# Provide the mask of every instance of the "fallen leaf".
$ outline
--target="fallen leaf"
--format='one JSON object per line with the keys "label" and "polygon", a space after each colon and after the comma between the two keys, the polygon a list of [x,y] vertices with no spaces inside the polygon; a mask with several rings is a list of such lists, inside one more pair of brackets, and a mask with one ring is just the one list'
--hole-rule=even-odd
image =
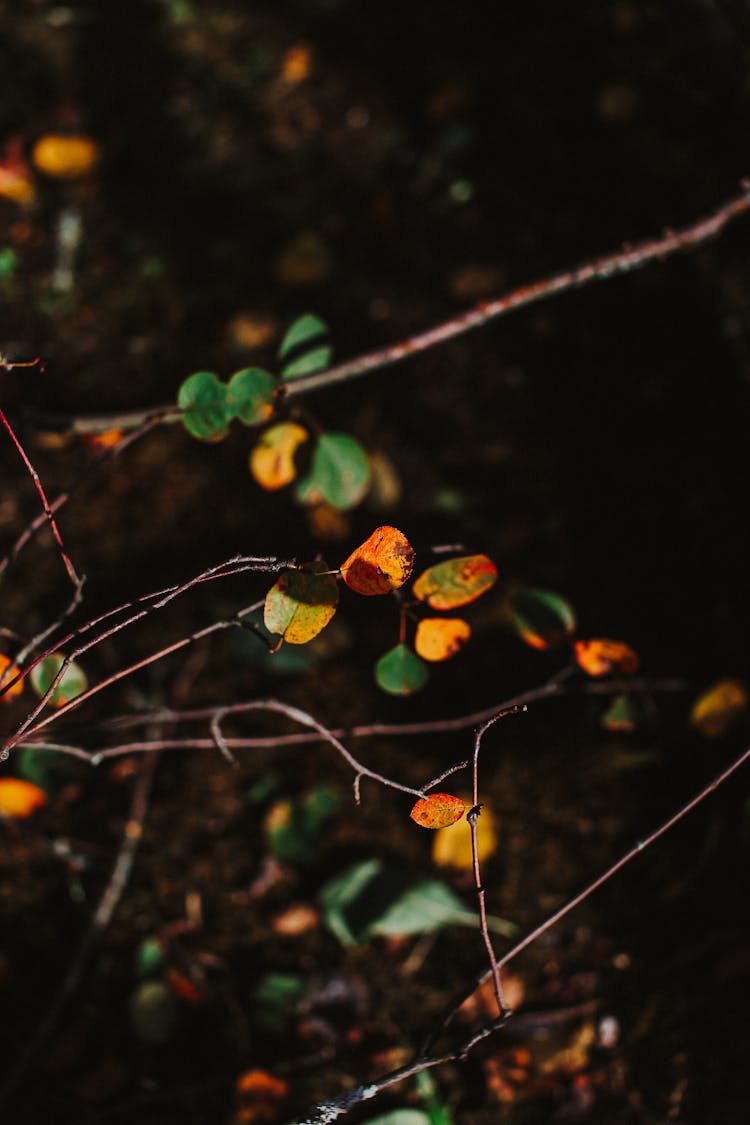
{"label": "fallen leaf", "polygon": [[[9,683],[19,672],[19,670],[6,655],[0,653],[0,689],[5,684]],[[20,680],[5,691],[0,698],[6,702],[22,693],[24,686],[24,681]]]}
{"label": "fallen leaf", "polygon": [[86,135],[58,134],[46,134],[37,141],[32,150],[32,162],[38,171],[51,178],[65,180],[76,179],[90,172],[100,160],[100,151],[96,142]]}
{"label": "fallen leaf", "polygon": [[748,706],[748,693],[744,683],[734,679],[727,679],[715,683],[697,699],[691,711],[690,724],[706,738],[713,739],[721,737],[742,717]]}
{"label": "fallen leaf", "polygon": [[349,557],[341,567],[341,575],[347,585],[357,593],[366,596],[387,594],[403,585],[411,575],[415,552],[405,535],[397,529],[388,525],[377,528]]}
{"label": "fallen leaf", "polygon": [[[470,827],[458,819],[435,835],[432,847],[432,859],[438,866],[451,867],[460,870],[471,870],[473,866],[473,857]],[[489,858],[496,851],[498,844],[498,836],[495,819],[490,809],[484,804],[477,820],[477,836],[478,856],[480,863]],[[459,797],[468,807],[471,803],[471,799],[463,794]]]}
{"label": "fallen leaf", "polygon": [[37,809],[46,803],[47,797],[43,790],[30,782],[16,778],[1,778],[0,783],[0,815],[15,819],[23,819],[29,817]]}

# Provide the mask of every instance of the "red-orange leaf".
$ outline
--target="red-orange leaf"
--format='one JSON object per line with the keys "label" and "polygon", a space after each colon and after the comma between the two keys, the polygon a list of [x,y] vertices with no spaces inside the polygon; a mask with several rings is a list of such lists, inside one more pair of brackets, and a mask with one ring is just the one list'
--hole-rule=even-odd
{"label": "red-orange leaf", "polygon": [[367,540],[355,550],[341,567],[341,575],[348,586],[357,593],[367,596],[387,594],[403,585],[411,575],[414,558],[414,550],[404,534],[393,526],[383,526],[376,529]]}
{"label": "red-orange leaf", "polygon": [[450,560],[435,565],[422,573],[413,586],[413,592],[418,599],[425,601],[434,609],[443,610],[452,609],[468,604],[479,597],[494,584],[497,578],[497,567],[487,556],[479,554]]}
{"label": "red-orange leaf", "polygon": [[421,826],[431,829],[439,829],[455,823],[463,816],[466,808],[464,801],[453,795],[442,793],[435,793],[416,802],[410,813],[411,819]]}
{"label": "red-orange leaf", "polygon": [[0,816],[19,819],[28,817],[38,808],[46,803],[46,795],[42,789],[35,785],[22,779],[12,778],[2,778],[0,782]]}
{"label": "red-orange leaf", "polygon": [[576,641],[574,649],[576,660],[584,672],[593,677],[603,676],[611,672],[618,672],[625,675],[635,674],[639,666],[639,659],[635,651],[626,644],[616,640],[596,638],[598,639]]}
{"label": "red-orange leaf", "polygon": [[[0,687],[8,683],[15,678],[19,671],[19,669],[11,664],[10,659],[4,654],[0,654]],[[20,694],[23,690],[24,682],[20,680],[0,696],[6,701]]]}
{"label": "red-orange leaf", "polygon": [[424,618],[418,622],[415,638],[415,649],[419,656],[428,661],[436,662],[448,659],[457,653],[469,639],[471,631],[467,622],[459,618]]}

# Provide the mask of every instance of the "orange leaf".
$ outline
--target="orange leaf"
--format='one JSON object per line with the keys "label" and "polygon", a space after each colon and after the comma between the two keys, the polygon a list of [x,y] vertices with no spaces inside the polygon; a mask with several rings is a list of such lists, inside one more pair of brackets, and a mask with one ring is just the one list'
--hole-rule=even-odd
{"label": "orange leaf", "polygon": [[[16,666],[12,665],[10,659],[4,654],[0,654],[0,688],[4,684],[9,682],[18,674],[19,670]],[[0,696],[5,702],[18,695],[23,691],[24,681],[20,680]]]}
{"label": "orange leaf", "polygon": [[297,448],[308,439],[308,433],[301,425],[291,422],[283,422],[267,428],[251,452],[249,462],[251,472],[258,484],[266,490],[275,491],[291,483],[297,477],[294,456]]}
{"label": "orange leaf", "polygon": [[459,618],[424,618],[418,622],[415,638],[415,650],[425,660],[435,662],[448,659],[457,653],[469,639],[471,631],[467,622]]}
{"label": "orange leaf", "polygon": [[116,428],[106,430],[94,433],[84,434],[83,439],[84,444],[95,451],[104,451],[114,447],[123,439],[123,431]]}
{"label": "orange leaf", "polygon": [[607,639],[578,640],[574,647],[575,658],[582,670],[592,677],[599,677],[614,671],[626,675],[634,674],[639,668],[639,659],[635,651],[623,642]]}
{"label": "orange leaf", "polygon": [[414,550],[402,532],[392,526],[383,526],[376,529],[367,540],[355,550],[341,567],[341,575],[348,586],[357,593],[367,596],[386,594],[401,587],[411,575],[414,558]]}
{"label": "orange leaf", "polygon": [[0,782],[0,815],[19,819],[28,817],[38,808],[45,804],[47,799],[43,790],[37,786],[25,780],[14,778],[2,778]]}
{"label": "orange leaf", "polygon": [[32,152],[32,162],[39,171],[52,178],[67,180],[78,178],[91,171],[99,161],[100,153],[98,146],[90,137],[84,135],[46,134],[37,141]]}
{"label": "orange leaf", "polygon": [[442,610],[457,608],[475,600],[493,585],[497,579],[497,567],[487,556],[480,554],[448,560],[431,567],[420,575],[413,587],[414,595],[435,609]]}
{"label": "orange leaf", "polygon": [[464,801],[453,795],[442,793],[435,793],[416,802],[410,813],[410,817],[419,825],[431,829],[439,829],[455,823],[463,816],[466,808]]}
{"label": "orange leaf", "polygon": [[239,1096],[274,1100],[283,1100],[288,1094],[289,1088],[287,1083],[265,1071],[258,1069],[253,1069],[245,1072],[238,1077],[236,1084],[236,1091]]}
{"label": "orange leaf", "polygon": [[0,161],[0,196],[21,204],[30,203],[34,198],[35,190],[28,166],[23,156],[21,138],[17,136],[12,138],[7,142],[4,155]]}

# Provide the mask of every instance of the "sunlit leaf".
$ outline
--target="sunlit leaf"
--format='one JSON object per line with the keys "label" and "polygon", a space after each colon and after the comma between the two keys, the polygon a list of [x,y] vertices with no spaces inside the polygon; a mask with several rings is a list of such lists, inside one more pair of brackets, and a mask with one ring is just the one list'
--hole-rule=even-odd
{"label": "sunlit leaf", "polygon": [[227,388],[213,372],[196,372],[188,377],[181,385],[178,392],[178,405],[182,411],[182,423],[191,435],[201,440],[215,442],[225,438],[233,414],[227,402]]}
{"label": "sunlit leaf", "polygon": [[45,792],[37,786],[25,780],[16,778],[0,778],[0,816],[18,819],[29,817],[34,811],[45,804],[47,799]]}
{"label": "sunlit leaf", "polygon": [[542,650],[557,646],[568,640],[575,631],[577,623],[574,610],[566,600],[556,593],[539,589],[527,589],[511,596],[509,603],[512,622],[520,637],[532,647]]}
{"label": "sunlit leaf", "polygon": [[[0,654],[0,688],[12,681],[19,671],[18,669],[5,654]],[[7,701],[21,694],[24,687],[24,682],[20,680],[0,696],[2,700]]]}
{"label": "sunlit leaf", "polygon": [[738,722],[748,707],[748,693],[744,684],[738,680],[728,679],[715,683],[697,699],[691,711],[690,724],[706,738],[713,739],[721,737]]}
{"label": "sunlit leaf", "polygon": [[376,529],[365,542],[355,550],[341,567],[341,575],[348,586],[357,593],[367,596],[386,594],[401,587],[409,578],[413,569],[414,550],[404,534],[392,526],[383,526]]}
{"label": "sunlit leaf", "polygon": [[445,793],[434,793],[425,798],[419,799],[414,805],[410,813],[411,819],[424,828],[433,829],[441,829],[453,824],[463,817],[466,807],[464,801],[458,797]]}
{"label": "sunlit leaf", "polygon": [[85,135],[59,134],[45,134],[37,140],[32,151],[32,162],[36,169],[51,178],[66,180],[78,178],[93,170],[100,158],[100,151],[96,141]]}
{"label": "sunlit leaf", "polygon": [[325,323],[314,314],[305,314],[294,322],[284,336],[279,349],[279,358],[282,364],[281,375],[284,380],[290,380],[324,370],[329,366],[332,356],[332,348],[329,341],[329,332]]}
{"label": "sunlit leaf", "polygon": [[280,634],[288,644],[305,644],[319,634],[335,614],[339,598],[338,585],[334,576],[328,573],[329,569],[323,561],[310,564],[307,569],[285,571],[271,589],[265,599],[264,616],[265,625],[270,633]]}
{"label": "sunlit leaf", "polygon": [[277,384],[275,378],[263,369],[257,368],[245,368],[234,373],[227,384],[226,401],[227,409],[232,417],[236,417],[244,424],[250,426],[265,422],[272,416],[274,409],[274,397]]}
{"label": "sunlit leaf", "polygon": [[428,668],[419,657],[404,643],[399,643],[378,660],[375,669],[375,679],[379,686],[389,694],[400,695],[409,695],[421,689],[428,679]]}
{"label": "sunlit leaf", "polygon": [[427,602],[433,609],[444,610],[456,608],[473,602],[489,589],[497,580],[497,567],[487,556],[479,554],[447,560],[431,567],[422,573],[413,586],[414,595],[419,599]]}
{"label": "sunlit leaf", "polygon": [[596,639],[576,641],[574,648],[575,658],[582,670],[592,677],[598,677],[616,672],[625,675],[632,675],[638,670],[639,658],[633,649],[625,643],[610,639],[596,638]]}
{"label": "sunlit leaf", "polygon": [[604,728],[610,731],[628,733],[636,729],[639,724],[640,713],[631,696],[627,694],[620,694],[613,699],[601,718],[601,723]]}
{"label": "sunlit leaf", "polygon": [[423,618],[418,622],[415,638],[415,650],[424,659],[431,662],[447,660],[461,650],[472,634],[467,622],[459,618]]}
{"label": "sunlit leaf", "polygon": [[300,425],[293,422],[282,422],[265,430],[251,452],[249,460],[250,469],[255,480],[266,490],[275,491],[289,484],[295,479],[296,469],[294,458],[298,447],[308,439],[308,432]]}
{"label": "sunlit leaf", "polygon": [[[60,707],[84,692],[88,685],[87,675],[77,663],[71,662],[66,668],[48,701],[52,706]],[[30,680],[33,688],[39,697],[45,695],[61,668],[65,659],[63,653],[55,653],[46,657],[33,668],[30,674]]]}
{"label": "sunlit leaf", "polygon": [[[432,846],[432,857],[435,864],[460,870],[472,870],[473,860],[470,827],[463,821],[458,821],[435,834]],[[498,832],[494,816],[487,806],[483,805],[476,823],[478,857],[481,864],[496,851],[498,844]],[[467,805],[471,803],[470,796],[464,796]]]}
{"label": "sunlit leaf", "polygon": [[297,497],[302,503],[315,504],[325,501],[337,509],[344,510],[356,506],[366,494],[370,477],[369,463],[365,451],[357,441],[348,435],[337,433],[324,433],[317,439],[309,473],[298,486]]}

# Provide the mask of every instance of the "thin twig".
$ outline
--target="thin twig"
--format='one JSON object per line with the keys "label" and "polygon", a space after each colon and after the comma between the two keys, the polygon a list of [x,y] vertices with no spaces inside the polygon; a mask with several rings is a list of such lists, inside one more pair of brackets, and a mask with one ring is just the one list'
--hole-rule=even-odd
{"label": "thin twig", "polygon": [[578,266],[522,286],[497,299],[482,301],[466,312],[400,342],[344,362],[325,372],[300,377],[286,386],[287,397],[305,394],[385,368],[481,326],[513,311],[558,294],[642,268],[655,260],[662,260],[678,252],[693,248],[720,234],[725,226],[750,209],[750,185],[743,183],[743,192],[721,206],[712,213],[677,231],[667,230],[660,236],[586,262]]}
{"label": "thin twig", "polygon": [[70,581],[76,588],[80,588],[82,580],[78,575],[64,545],[51,507],[38,474],[4,412],[0,408],[0,421],[8,433],[24,463],[42,503],[47,521],[48,522]]}

